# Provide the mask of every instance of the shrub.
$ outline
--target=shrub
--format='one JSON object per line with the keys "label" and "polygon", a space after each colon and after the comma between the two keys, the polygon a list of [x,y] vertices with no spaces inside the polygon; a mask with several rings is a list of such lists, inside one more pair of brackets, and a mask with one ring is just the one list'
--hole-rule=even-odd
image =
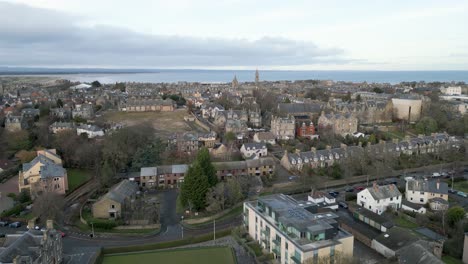
{"label": "shrub", "polygon": [[1,213],[1,217],[5,217],[14,215],[18,215],[25,209],[25,205],[21,204],[17,204],[12,208]]}
{"label": "shrub", "polygon": [[356,200],[357,198],[357,194],[353,193],[346,193],[345,196],[345,200],[348,201]]}
{"label": "shrub", "polygon": [[117,225],[118,224],[114,221],[110,220],[109,221],[103,220],[98,220],[100,221],[91,222],[94,224],[89,223],[90,228],[93,224],[94,228],[99,229],[110,230],[116,227]]}

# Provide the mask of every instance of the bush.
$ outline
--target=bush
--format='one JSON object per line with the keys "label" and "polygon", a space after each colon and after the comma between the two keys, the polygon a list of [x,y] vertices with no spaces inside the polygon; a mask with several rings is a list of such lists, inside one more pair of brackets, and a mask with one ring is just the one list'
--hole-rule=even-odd
{"label": "bush", "polygon": [[100,221],[91,222],[94,224],[89,223],[90,228],[92,225],[97,229],[110,230],[116,227],[117,225],[117,223],[115,221],[109,220],[108,221],[104,220],[98,220]]}
{"label": "bush", "polygon": [[1,217],[5,217],[14,215],[18,215],[25,209],[25,205],[21,204],[17,204],[12,208],[1,213]]}
{"label": "bush", "polygon": [[357,198],[357,194],[355,193],[346,193],[345,196],[345,201],[349,201],[356,200]]}

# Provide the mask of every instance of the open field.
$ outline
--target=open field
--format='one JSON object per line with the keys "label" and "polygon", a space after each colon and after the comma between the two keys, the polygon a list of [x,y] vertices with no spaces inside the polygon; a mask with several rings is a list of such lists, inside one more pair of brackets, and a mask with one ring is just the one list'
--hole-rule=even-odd
{"label": "open field", "polygon": [[77,169],[67,169],[68,180],[69,192],[71,192],[84,183],[91,179],[91,172],[87,170]]}
{"label": "open field", "polygon": [[178,249],[165,251],[153,251],[129,253],[104,256],[103,264],[148,263],[169,263],[186,264],[197,263],[215,264],[219,263],[228,264],[234,264],[235,262],[231,249],[227,247],[216,247],[214,248],[182,249]]}
{"label": "open field", "polygon": [[107,112],[100,118],[104,121],[111,122],[122,123],[128,126],[132,126],[144,124],[151,124],[160,136],[166,138],[176,132],[193,131],[193,129],[183,118],[187,113],[185,109],[179,109],[172,112],[120,112],[116,111],[112,112]]}

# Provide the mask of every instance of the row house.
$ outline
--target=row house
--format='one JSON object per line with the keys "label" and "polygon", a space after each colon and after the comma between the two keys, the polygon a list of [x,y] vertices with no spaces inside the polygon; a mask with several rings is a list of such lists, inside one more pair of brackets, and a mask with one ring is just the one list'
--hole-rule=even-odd
{"label": "row house", "polygon": [[134,112],[158,111],[164,111],[162,112],[170,111],[174,111],[176,108],[176,104],[173,100],[168,98],[164,100],[162,99],[143,99],[131,98],[133,99],[128,99],[126,103],[121,105],[120,108],[121,111]]}
{"label": "row house", "polygon": [[244,158],[249,159],[253,159],[267,156],[268,152],[266,145],[267,144],[261,143],[246,143],[244,144],[243,144],[240,150]]}
{"label": "row house", "polygon": [[54,134],[65,131],[72,131],[76,129],[75,124],[72,122],[55,122],[49,126],[49,131]]}

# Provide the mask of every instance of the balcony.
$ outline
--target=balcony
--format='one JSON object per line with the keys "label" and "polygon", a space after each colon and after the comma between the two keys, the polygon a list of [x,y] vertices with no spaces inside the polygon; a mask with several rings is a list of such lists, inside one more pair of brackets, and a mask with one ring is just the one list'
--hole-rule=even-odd
{"label": "balcony", "polygon": [[276,239],[275,239],[271,242],[273,242],[273,244],[280,246],[281,245],[281,241]]}
{"label": "balcony", "polygon": [[281,254],[281,249],[278,247],[273,247],[272,252],[278,256],[282,255]]}
{"label": "balcony", "polygon": [[302,263],[300,259],[299,260],[296,256],[292,256],[291,259],[294,263],[299,264],[301,264]]}

